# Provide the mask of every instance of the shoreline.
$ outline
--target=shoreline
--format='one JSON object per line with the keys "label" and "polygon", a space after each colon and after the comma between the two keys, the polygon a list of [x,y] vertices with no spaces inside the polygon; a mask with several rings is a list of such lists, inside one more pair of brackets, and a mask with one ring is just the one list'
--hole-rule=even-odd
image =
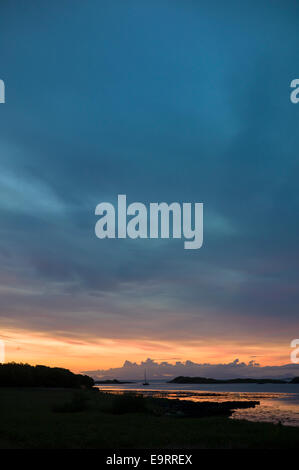
{"label": "shoreline", "polygon": [[[166,448],[229,448],[272,449],[276,448],[287,449],[296,448],[299,438],[299,428],[267,423],[256,423],[248,421],[231,419],[227,416],[189,417],[172,414],[159,409],[163,401],[176,403],[174,400],[151,398],[130,400],[123,402],[115,400],[115,395],[94,390],[21,388],[0,388],[0,399],[2,411],[2,418],[0,424],[0,448],[48,448],[52,449],[73,448],[123,449]],[[151,412],[143,405],[147,399],[150,403]]]}

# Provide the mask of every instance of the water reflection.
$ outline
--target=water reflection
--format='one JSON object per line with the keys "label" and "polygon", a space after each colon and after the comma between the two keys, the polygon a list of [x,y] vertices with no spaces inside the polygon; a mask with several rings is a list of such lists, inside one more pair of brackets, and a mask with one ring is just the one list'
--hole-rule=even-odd
{"label": "water reflection", "polygon": [[196,402],[209,401],[213,402],[236,401],[259,401],[261,404],[253,408],[235,410],[230,419],[244,419],[254,421],[280,423],[284,425],[295,426],[299,426],[299,393],[267,392],[219,391],[208,391],[172,390],[145,389],[136,387],[125,388],[117,387],[99,387],[110,393],[117,393],[132,392],[141,394],[145,396],[149,396],[172,399],[189,400]]}

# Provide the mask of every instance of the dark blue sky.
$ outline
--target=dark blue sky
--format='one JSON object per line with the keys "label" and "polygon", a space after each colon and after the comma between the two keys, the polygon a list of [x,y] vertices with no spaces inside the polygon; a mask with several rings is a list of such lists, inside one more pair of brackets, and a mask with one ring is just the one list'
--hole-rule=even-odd
{"label": "dark blue sky", "polygon": [[[299,298],[298,281],[298,189],[299,107],[290,102],[290,81],[299,77],[298,43],[299,39],[299,3],[292,1],[103,1],[20,1],[10,0],[0,5],[0,77],[6,83],[6,103],[0,106],[0,247],[1,315],[4,326],[48,333],[101,338],[139,338],[150,341],[173,341],[173,345],[196,341],[238,341],[245,344],[282,344],[288,350],[289,341],[299,334],[298,305]],[[95,206],[102,201],[114,202],[118,194],[127,194],[128,202],[204,202],[204,247],[197,251],[183,249],[182,240],[99,240],[94,236]]]}

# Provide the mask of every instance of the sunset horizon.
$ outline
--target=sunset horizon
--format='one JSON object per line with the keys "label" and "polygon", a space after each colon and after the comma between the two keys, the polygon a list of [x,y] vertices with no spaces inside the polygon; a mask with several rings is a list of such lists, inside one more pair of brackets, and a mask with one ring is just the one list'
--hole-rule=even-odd
{"label": "sunset horizon", "polygon": [[21,362],[33,365],[40,364],[67,368],[77,373],[88,370],[97,369],[108,369],[114,367],[120,367],[125,361],[138,362],[145,361],[148,357],[161,362],[166,361],[171,363],[191,361],[210,364],[229,363],[237,360],[247,363],[253,362],[261,366],[279,366],[291,364],[290,356],[291,348],[287,341],[279,341],[255,343],[248,341],[238,342],[229,340],[221,342],[215,339],[210,341],[202,341],[190,340],[185,342],[157,341],[149,339],[115,338],[89,338],[81,334],[68,336],[60,331],[52,336],[42,332],[28,332],[20,330],[4,329],[1,333],[0,338],[5,342],[5,362]]}

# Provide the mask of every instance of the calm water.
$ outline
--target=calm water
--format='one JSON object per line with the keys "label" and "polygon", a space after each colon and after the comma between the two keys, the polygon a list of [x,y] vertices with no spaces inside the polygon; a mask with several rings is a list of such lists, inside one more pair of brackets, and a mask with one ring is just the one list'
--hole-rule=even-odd
{"label": "calm water", "polygon": [[185,400],[190,400],[198,402],[203,401],[213,401],[256,400],[261,402],[256,408],[236,410],[231,419],[245,419],[253,421],[273,422],[276,423],[280,422],[285,425],[295,426],[299,426],[299,384],[289,385],[288,384],[282,385],[267,384],[263,385],[255,384],[235,384],[213,385],[193,385],[169,384],[165,382],[154,381],[148,386],[144,386],[140,383],[117,385],[100,385],[99,389],[114,392],[134,391],[145,395],[162,396],[173,399],[177,398]]}

